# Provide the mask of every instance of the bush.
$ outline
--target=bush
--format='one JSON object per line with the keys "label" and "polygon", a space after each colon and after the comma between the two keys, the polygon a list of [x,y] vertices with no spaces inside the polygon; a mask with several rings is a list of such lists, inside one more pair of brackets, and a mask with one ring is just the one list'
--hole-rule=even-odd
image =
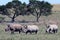
{"label": "bush", "polygon": [[4,21],[5,18],[4,17],[0,17],[0,23]]}

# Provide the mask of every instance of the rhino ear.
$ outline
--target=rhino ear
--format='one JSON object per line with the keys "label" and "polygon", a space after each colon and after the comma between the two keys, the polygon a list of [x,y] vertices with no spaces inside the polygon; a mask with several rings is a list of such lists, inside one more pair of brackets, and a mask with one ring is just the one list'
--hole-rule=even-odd
{"label": "rhino ear", "polygon": [[26,28],[24,29],[27,29],[27,25],[23,26]]}
{"label": "rhino ear", "polygon": [[51,27],[49,26],[48,24],[47,28]]}

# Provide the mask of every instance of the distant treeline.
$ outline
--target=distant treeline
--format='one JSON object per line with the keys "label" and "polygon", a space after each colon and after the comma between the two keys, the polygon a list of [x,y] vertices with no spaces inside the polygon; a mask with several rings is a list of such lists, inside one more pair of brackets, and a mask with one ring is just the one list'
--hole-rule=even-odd
{"label": "distant treeline", "polygon": [[31,0],[29,0],[29,4],[24,3],[26,2],[23,3],[18,0],[11,0],[13,1],[9,2],[5,5],[1,5],[0,8],[0,14],[5,15],[12,19],[11,22],[14,22],[16,17],[20,15],[24,16],[25,15],[30,15],[31,14],[36,17],[36,21],[38,22],[38,20],[40,17],[41,16],[47,16],[51,14],[52,14],[51,11],[52,7],[53,7],[50,3],[43,1]]}

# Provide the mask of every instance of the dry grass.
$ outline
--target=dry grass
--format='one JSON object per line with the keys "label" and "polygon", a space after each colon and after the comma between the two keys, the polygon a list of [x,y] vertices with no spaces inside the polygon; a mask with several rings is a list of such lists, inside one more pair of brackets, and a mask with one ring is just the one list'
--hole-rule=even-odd
{"label": "dry grass", "polygon": [[[0,24],[0,40],[60,40],[60,31],[58,31],[58,33],[54,34],[46,34],[45,31],[45,26],[41,24],[42,25],[38,25],[39,27],[39,32],[36,34],[27,34],[27,35],[24,33],[19,34],[18,32],[13,33],[15,34],[10,34],[10,32],[5,32],[4,30],[6,26],[6,23],[2,24]],[[59,29],[60,30],[60,26]]]}
{"label": "dry grass", "polygon": [[60,13],[60,4],[53,4],[52,12],[53,11],[59,11]]}
{"label": "dry grass", "polygon": [[[0,24],[0,40],[60,40],[60,13],[58,12],[59,13],[54,13],[51,15],[47,17],[43,16],[41,16],[41,18],[39,20],[39,25],[38,23],[39,29],[39,30],[38,34],[27,34],[27,35],[24,33],[18,34],[20,33],[16,33],[12,35],[11,36],[10,32],[5,32],[4,30],[7,25],[5,24],[7,23]],[[59,28],[58,33],[54,34],[46,34],[45,31],[46,27],[45,29],[44,21],[47,22],[49,21],[47,20],[53,20],[58,21]],[[23,20],[23,19],[32,21],[33,20],[34,22],[35,18],[35,17],[31,15],[29,16],[23,16],[25,17],[21,16],[17,17],[16,20]],[[8,16],[7,18],[6,16],[5,20],[9,20]],[[24,22],[24,24],[25,24],[25,23]],[[30,24],[31,24],[31,23],[30,22]],[[41,25],[41,23],[42,23],[42,24]]]}

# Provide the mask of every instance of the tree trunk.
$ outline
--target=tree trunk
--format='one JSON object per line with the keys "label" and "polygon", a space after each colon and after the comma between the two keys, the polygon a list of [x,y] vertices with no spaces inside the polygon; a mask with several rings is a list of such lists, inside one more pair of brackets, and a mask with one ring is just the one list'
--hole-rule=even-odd
{"label": "tree trunk", "polygon": [[15,20],[14,21],[15,17],[15,13],[13,17],[12,18],[12,22],[11,20],[12,24]]}
{"label": "tree trunk", "polygon": [[37,12],[37,20],[35,21],[39,22],[39,19],[41,15],[41,11],[39,15]]}
{"label": "tree trunk", "polygon": [[37,17],[37,22],[40,22],[38,20],[40,19]]}
{"label": "tree trunk", "polygon": [[38,12],[37,15],[37,20],[35,21],[39,22],[38,19],[39,21]]}
{"label": "tree trunk", "polygon": [[13,17],[11,22],[13,23],[15,21]]}

